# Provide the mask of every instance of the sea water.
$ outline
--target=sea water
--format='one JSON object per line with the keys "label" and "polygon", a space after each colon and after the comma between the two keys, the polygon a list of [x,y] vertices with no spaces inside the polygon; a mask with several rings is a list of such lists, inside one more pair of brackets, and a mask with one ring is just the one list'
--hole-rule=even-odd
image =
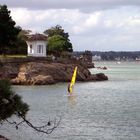
{"label": "sea water", "polygon": [[[27,118],[35,125],[41,125],[45,124],[49,121],[54,120],[58,121],[61,117],[61,121],[58,127],[49,135],[37,132],[32,129],[25,124],[21,125],[17,131],[14,126],[5,123],[3,126],[0,126],[0,134],[6,136],[12,140],[140,140],[140,62],[123,62],[119,63],[113,62],[95,62],[95,66],[106,66],[108,70],[103,70],[95,68],[94,69],[90,69],[91,73],[104,73],[108,76],[109,80],[108,81],[94,82],[76,82],[74,87],[74,91],[73,96],[67,96],[67,87],[68,83],[60,83],[55,85],[39,86],[14,86],[13,88],[16,93],[22,96],[23,100],[30,105],[30,110],[28,113]],[[14,117],[10,120],[14,120],[17,118]]]}

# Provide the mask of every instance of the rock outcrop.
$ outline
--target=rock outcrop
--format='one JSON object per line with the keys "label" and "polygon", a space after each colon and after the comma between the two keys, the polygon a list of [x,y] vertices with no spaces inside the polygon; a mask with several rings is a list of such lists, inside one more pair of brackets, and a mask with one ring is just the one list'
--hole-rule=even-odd
{"label": "rock outcrop", "polygon": [[69,64],[58,63],[36,62],[25,62],[27,63],[17,64],[13,63],[5,65],[0,69],[1,78],[6,78],[10,79],[12,84],[19,85],[39,85],[54,84],[58,82],[69,82],[71,79],[73,72],[75,66],[77,65],[78,67],[77,76],[76,80],[79,81],[97,81],[108,80],[108,77],[103,74],[104,73],[96,74],[91,74],[89,70],[85,67],[82,65],[78,64],[73,64],[67,63]]}

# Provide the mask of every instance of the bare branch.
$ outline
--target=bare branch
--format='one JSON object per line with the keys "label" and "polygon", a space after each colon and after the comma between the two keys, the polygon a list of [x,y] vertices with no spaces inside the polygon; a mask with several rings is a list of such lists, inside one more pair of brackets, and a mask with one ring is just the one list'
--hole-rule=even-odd
{"label": "bare branch", "polygon": [[[7,122],[11,124],[14,124],[17,130],[18,128],[18,126],[25,122],[26,124],[35,130],[35,131],[44,133],[45,134],[51,134],[54,130],[55,129],[57,128],[60,123],[61,119],[61,116],[60,118],[57,122],[56,118],[54,121],[48,121],[47,124],[40,126],[35,126],[29,121],[24,117],[26,116],[23,116],[19,111],[18,113],[19,117],[23,119],[22,121],[18,123],[14,121],[12,122],[10,122],[10,121],[6,119]],[[52,128],[47,128],[50,127]]]}

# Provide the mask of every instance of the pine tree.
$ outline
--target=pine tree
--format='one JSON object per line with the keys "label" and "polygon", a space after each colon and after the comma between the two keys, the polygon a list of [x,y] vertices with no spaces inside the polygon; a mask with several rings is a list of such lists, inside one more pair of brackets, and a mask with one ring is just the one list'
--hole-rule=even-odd
{"label": "pine tree", "polygon": [[21,97],[18,95],[14,93],[12,89],[9,81],[5,80],[0,80],[0,122],[4,121],[5,120],[15,114],[16,116],[20,117],[21,113],[23,117],[24,116],[25,116],[29,109],[28,105],[22,101]]}
{"label": "pine tree", "polygon": [[1,6],[0,4],[0,54],[6,54],[6,49],[7,51],[8,47],[14,46],[15,43],[17,38],[18,33],[22,30],[21,29],[20,27],[16,27],[15,24],[16,24],[14,20],[13,22],[11,15],[10,17],[10,11],[8,10],[6,5]]}

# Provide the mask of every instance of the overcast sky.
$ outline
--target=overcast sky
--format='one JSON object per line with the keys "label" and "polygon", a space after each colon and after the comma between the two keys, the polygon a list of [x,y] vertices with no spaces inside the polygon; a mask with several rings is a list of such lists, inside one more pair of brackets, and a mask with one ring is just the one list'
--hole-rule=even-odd
{"label": "overcast sky", "polygon": [[11,15],[13,19],[20,26],[24,29],[29,29],[36,33],[41,33],[45,30],[56,25],[60,25],[64,28],[65,32],[69,32],[71,42],[73,45],[74,51],[82,51],[86,50],[97,51],[140,51],[140,0],[21,0],[23,1],[15,0],[0,0],[0,5],[6,4],[11,11]]}

